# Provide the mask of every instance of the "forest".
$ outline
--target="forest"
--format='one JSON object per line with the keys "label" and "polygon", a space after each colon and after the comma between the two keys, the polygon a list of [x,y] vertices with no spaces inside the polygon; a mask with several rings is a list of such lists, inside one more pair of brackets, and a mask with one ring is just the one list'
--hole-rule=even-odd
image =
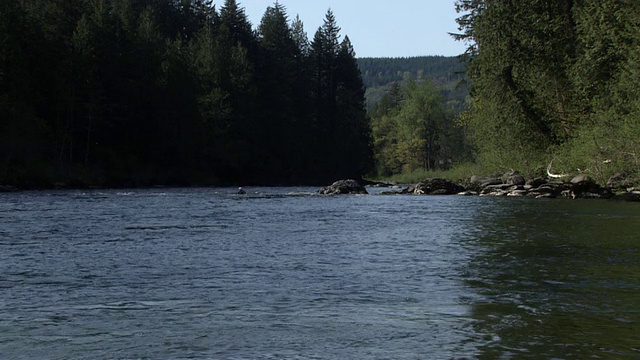
{"label": "forest", "polygon": [[359,59],[347,35],[343,36],[332,10],[326,12],[323,25],[309,38],[299,17],[292,20],[279,2],[267,8],[260,23],[253,26],[237,1],[227,0],[218,8],[209,0],[15,0],[0,3],[0,183],[29,189],[54,185],[120,187],[124,186],[252,184],[268,185],[323,184],[343,178],[382,177],[419,170],[444,170],[471,165],[474,172],[487,174],[518,170],[529,176],[542,176],[551,162],[556,173],[586,173],[602,184],[612,175],[640,178],[640,2],[633,0],[606,0],[597,2],[536,0],[526,2],[487,0],[456,0],[459,32],[451,35],[469,46],[462,58],[431,57],[390,59]]}
{"label": "forest", "polygon": [[477,161],[487,169],[495,171],[519,170],[531,175],[542,175],[553,160],[554,171],[564,173],[586,173],[602,184],[615,174],[638,178],[640,173],[640,100],[638,89],[640,82],[640,4],[637,0],[605,0],[601,1],[547,0],[515,1],[489,0],[457,0],[459,32],[455,37],[469,45],[465,55],[468,66],[467,73],[471,83],[470,108],[460,116],[477,150]]}
{"label": "forest", "polygon": [[357,61],[362,73],[363,81],[366,88],[373,88],[404,80],[406,73],[417,79],[428,78],[432,79],[436,84],[443,85],[451,83],[458,83],[465,79],[465,64],[457,57],[433,56],[419,56],[421,57],[389,58],[358,58]]}
{"label": "forest", "polygon": [[383,96],[390,92],[394,83],[405,84],[407,79],[414,79],[418,81],[429,80],[439,87],[439,91],[444,97],[444,101],[455,108],[455,112],[461,112],[465,107],[466,99],[468,95],[468,88],[466,80],[466,64],[458,57],[432,56],[420,56],[422,57],[394,58],[358,58],[357,60],[366,90],[365,95],[367,106],[369,110],[382,100]]}
{"label": "forest", "polygon": [[425,56],[405,58],[359,58],[358,62],[366,89],[367,108],[371,121],[375,170],[369,175],[379,178],[391,178],[397,175],[417,172],[421,173],[447,170],[472,160],[472,146],[467,140],[466,129],[457,122],[458,115],[467,107],[468,87],[465,72],[465,64],[459,57]]}
{"label": "forest", "polygon": [[334,14],[328,10],[323,23],[310,40],[299,18],[290,19],[284,7],[276,2],[266,10],[260,24],[254,27],[237,1],[227,0],[217,9],[210,0],[13,0],[0,3],[0,183],[26,188],[61,186],[105,186],[112,187],[166,185],[177,186],[220,184],[322,184],[342,178],[359,178],[372,169],[373,160],[371,130],[365,107],[364,88],[356,62],[355,51],[347,36],[342,36]]}

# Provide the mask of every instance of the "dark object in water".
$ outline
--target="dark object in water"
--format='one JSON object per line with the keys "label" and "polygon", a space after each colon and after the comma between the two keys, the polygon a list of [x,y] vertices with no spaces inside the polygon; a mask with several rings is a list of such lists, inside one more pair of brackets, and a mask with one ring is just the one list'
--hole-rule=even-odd
{"label": "dark object in water", "polygon": [[246,194],[246,191],[241,188],[243,187],[239,187],[237,193],[235,194],[242,195]]}

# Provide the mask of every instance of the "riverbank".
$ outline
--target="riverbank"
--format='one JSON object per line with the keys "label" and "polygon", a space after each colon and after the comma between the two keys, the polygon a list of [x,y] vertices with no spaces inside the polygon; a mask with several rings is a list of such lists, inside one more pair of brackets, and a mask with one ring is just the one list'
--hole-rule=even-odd
{"label": "riverbank", "polygon": [[[609,199],[631,201],[640,201],[640,189],[637,185],[637,179],[620,175],[614,176],[604,185],[599,184],[589,177],[583,174],[572,177],[556,178],[537,178],[527,179],[522,175],[516,172],[512,172],[499,177],[495,176],[484,177],[474,176],[464,182],[456,182],[442,178],[434,178],[426,179],[413,185],[409,185],[396,190],[381,191],[381,195],[451,195],[482,196],[530,197],[535,198],[600,199]],[[377,183],[369,186],[394,186],[391,184]]]}

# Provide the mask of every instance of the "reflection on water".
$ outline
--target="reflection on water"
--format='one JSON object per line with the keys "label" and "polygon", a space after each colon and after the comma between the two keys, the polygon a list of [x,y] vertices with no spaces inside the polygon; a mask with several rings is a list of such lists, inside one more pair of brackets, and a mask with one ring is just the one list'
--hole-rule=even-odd
{"label": "reflection on water", "polygon": [[607,359],[640,358],[640,208],[635,204],[616,204],[598,201],[525,201],[507,201],[488,212],[480,212],[476,218],[481,230],[475,242],[481,249],[467,266],[467,283],[478,295],[470,300],[476,331],[483,335],[488,344],[481,347],[481,359],[509,358],[572,359],[597,358]]}

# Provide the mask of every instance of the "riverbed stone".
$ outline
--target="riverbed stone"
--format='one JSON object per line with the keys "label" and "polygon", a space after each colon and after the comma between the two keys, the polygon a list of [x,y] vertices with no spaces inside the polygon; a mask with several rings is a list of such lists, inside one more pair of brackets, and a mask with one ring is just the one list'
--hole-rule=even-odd
{"label": "riverbed stone", "polygon": [[537,188],[546,184],[547,182],[545,179],[541,178],[533,178],[535,179],[531,179],[526,182],[526,185],[529,185],[533,187],[533,188]]}
{"label": "riverbed stone", "polygon": [[495,196],[499,196],[506,195],[506,194],[512,186],[513,185],[503,184],[497,184],[495,185],[490,185],[483,187],[482,192],[481,190],[481,195],[489,196],[490,195]]}
{"label": "riverbed stone", "polygon": [[483,189],[488,186],[494,185],[498,185],[503,183],[502,179],[493,176],[485,177],[475,175],[470,178],[469,183],[469,187],[473,190],[479,191]]}
{"label": "riverbed stone", "polygon": [[573,184],[587,183],[592,184],[590,183],[595,183],[588,175],[584,174],[579,174],[572,178],[570,182]]}
{"label": "riverbed stone", "polygon": [[367,189],[357,181],[352,179],[348,179],[346,180],[340,180],[335,182],[331,185],[323,188],[318,191],[319,194],[330,195],[353,194],[368,194]]}
{"label": "riverbed stone", "polygon": [[465,190],[464,187],[449,180],[441,178],[430,178],[432,179],[427,179],[415,185],[413,193],[420,195],[424,194],[439,195],[450,195],[457,194]]}
{"label": "riverbed stone", "polygon": [[517,173],[512,173],[507,176],[507,178],[506,183],[510,185],[517,185],[522,186],[526,184],[526,179],[520,174],[516,172]]}
{"label": "riverbed stone", "polygon": [[529,191],[522,189],[524,190],[514,190],[507,193],[507,196],[512,197],[524,197],[528,192]]}

